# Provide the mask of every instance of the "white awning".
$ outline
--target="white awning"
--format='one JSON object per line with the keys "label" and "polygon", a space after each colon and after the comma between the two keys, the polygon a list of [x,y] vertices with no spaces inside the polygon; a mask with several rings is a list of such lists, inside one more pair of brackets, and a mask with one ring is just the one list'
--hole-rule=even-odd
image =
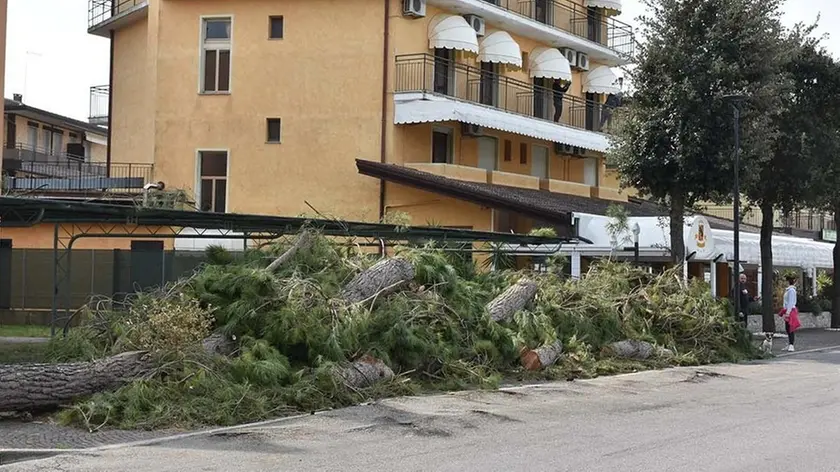
{"label": "white awning", "polygon": [[584,81],[583,88],[585,93],[616,94],[621,91],[617,83],[618,78],[611,68],[604,66],[599,66],[586,74]]}
{"label": "white awning", "polygon": [[462,16],[454,15],[445,15],[441,14],[434,17],[429,24],[429,48],[432,49],[438,48],[468,51],[478,55],[479,49],[476,32]]}
{"label": "white awning", "polygon": [[[780,236],[774,234],[772,238],[773,258],[774,267],[797,267],[805,269],[816,268],[822,268],[829,269],[833,268],[833,244],[795,237]],[[760,234],[741,232],[739,239],[739,257],[743,263],[761,265]],[[734,260],[734,236],[731,231],[719,230],[713,230],[717,252],[724,254],[725,260]]]}
{"label": "white awning", "polygon": [[611,14],[620,14],[622,10],[622,4],[621,0],[586,0],[585,5],[588,7],[602,8],[606,10]]}
{"label": "white awning", "polygon": [[535,78],[544,78],[557,79],[572,82],[572,76],[570,64],[564,55],[557,48],[537,47],[529,55],[529,69],[530,77]]}
{"label": "white awning", "polygon": [[480,43],[478,61],[513,65],[520,68],[522,67],[522,55],[520,47],[512,37],[506,31],[496,31],[484,37]]}
{"label": "white awning", "polygon": [[415,93],[395,94],[395,124],[427,123],[452,121],[471,124],[553,142],[557,142],[599,152],[606,152],[609,147],[608,137],[603,134],[544,121],[458,100],[433,94]]}

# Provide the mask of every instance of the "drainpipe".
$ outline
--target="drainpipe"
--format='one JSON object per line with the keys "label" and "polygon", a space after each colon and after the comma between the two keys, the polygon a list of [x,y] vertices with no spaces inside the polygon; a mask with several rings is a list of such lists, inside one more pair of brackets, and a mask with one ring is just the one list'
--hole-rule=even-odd
{"label": "drainpipe", "polygon": [[[382,87],[382,107],[380,163],[386,163],[387,153],[387,140],[386,136],[387,130],[388,79],[389,63],[390,53],[389,55],[390,38],[390,22],[391,0],[384,0],[384,25],[383,56]],[[385,183],[384,179],[380,179],[379,198],[379,218],[381,222],[384,218],[385,214]]]}
{"label": "drainpipe", "polygon": [[106,176],[111,177],[112,141],[112,122],[114,70],[115,44],[115,34],[114,30],[109,31],[110,37],[109,80],[108,116],[108,132],[106,142],[107,142],[106,159]]}

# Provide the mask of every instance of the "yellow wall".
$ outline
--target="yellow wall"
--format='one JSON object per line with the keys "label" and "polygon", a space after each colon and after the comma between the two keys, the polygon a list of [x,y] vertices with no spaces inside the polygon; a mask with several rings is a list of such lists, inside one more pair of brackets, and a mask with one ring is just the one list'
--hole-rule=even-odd
{"label": "yellow wall", "polygon": [[113,103],[110,111],[112,136],[111,141],[112,163],[152,163],[154,159],[152,130],[153,118],[150,104],[151,96],[147,92],[148,85],[155,78],[148,73],[146,59],[148,20],[141,20],[115,32],[114,41],[113,78],[110,90]]}
{"label": "yellow wall", "polygon": [[396,184],[386,184],[387,199],[386,210],[388,214],[399,212],[408,213],[411,217],[411,224],[423,226],[429,224],[453,227],[451,226],[468,227],[477,231],[492,231],[492,210],[470,203],[454,199]]}
{"label": "yellow wall", "polygon": [[[53,248],[55,224],[41,224],[36,226],[27,228],[10,228],[4,227],[0,228],[0,239],[11,239],[13,249],[38,249]],[[100,238],[78,238],[73,245],[73,249],[131,249],[131,238]],[[144,234],[166,234],[168,229],[155,227],[143,227],[143,228],[115,226],[114,233],[123,232],[123,233],[132,232],[139,235]],[[62,225],[60,231],[61,237],[73,233],[78,233],[83,229],[88,232],[102,233],[103,229],[112,227],[108,225],[103,226],[77,225],[77,229],[73,229],[73,225]],[[173,239],[160,238],[164,243],[164,249],[171,250],[174,246]],[[137,237],[133,239],[152,240],[150,239]]]}

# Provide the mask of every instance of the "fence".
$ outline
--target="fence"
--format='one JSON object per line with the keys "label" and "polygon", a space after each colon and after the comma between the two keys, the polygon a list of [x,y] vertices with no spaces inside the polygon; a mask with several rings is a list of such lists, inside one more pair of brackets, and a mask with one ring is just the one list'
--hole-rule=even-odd
{"label": "fence", "polygon": [[126,12],[139,5],[147,4],[149,0],[89,0],[88,27],[90,29],[118,15]]}
{"label": "fence", "polygon": [[[121,250],[72,250],[73,265],[72,280],[65,287],[70,293],[72,307],[77,308],[85,304],[93,294],[118,298],[122,295],[166,284],[191,273],[206,261],[204,252],[172,251],[157,252]],[[10,257],[10,263],[0,265],[0,309],[29,310],[48,310],[52,307],[53,295],[54,255],[52,249],[10,249],[0,254],[0,261]],[[58,296],[67,296],[65,291]]]}

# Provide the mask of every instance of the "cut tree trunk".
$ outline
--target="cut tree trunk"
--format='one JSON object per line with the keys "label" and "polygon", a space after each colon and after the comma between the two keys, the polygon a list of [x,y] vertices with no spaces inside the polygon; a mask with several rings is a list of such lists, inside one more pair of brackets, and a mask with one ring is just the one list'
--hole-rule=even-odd
{"label": "cut tree trunk", "polygon": [[[772,205],[764,205],[761,206],[762,216],[762,221],[760,233],[761,264],[762,276],[760,291],[761,295],[762,317],[762,331],[766,333],[771,333],[775,332],[775,314],[773,308],[773,272],[772,236],[773,230],[774,210]],[[741,307],[748,319],[750,313],[748,307]]]}
{"label": "cut tree trunk", "polygon": [[655,349],[653,345],[645,341],[629,340],[625,340],[623,341],[615,342],[606,347],[607,352],[616,357],[627,359],[644,360],[649,358],[655,353]]}
{"label": "cut tree trunk", "polygon": [[336,369],[335,374],[346,386],[353,388],[362,388],[369,387],[381,381],[392,379],[395,374],[385,363],[378,359],[368,356],[364,356],[347,367]]}
{"label": "cut tree trunk", "polygon": [[534,281],[522,278],[490,302],[486,307],[492,319],[497,322],[506,320],[510,318],[517,312],[526,307],[534,298],[538,290],[538,285]]}
{"label": "cut tree trunk", "polygon": [[360,303],[375,297],[387,295],[397,290],[402,286],[414,279],[415,269],[411,262],[400,258],[393,258],[381,260],[368,269],[360,273],[349,282],[342,291],[340,298],[348,304]]}
{"label": "cut tree trunk", "polygon": [[207,354],[214,355],[228,356],[234,352],[235,348],[234,342],[227,336],[217,333],[205,338],[202,342],[202,347]]}
{"label": "cut tree trunk", "polygon": [[560,340],[533,350],[527,348],[522,351],[520,358],[523,367],[530,371],[535,371],[543,369],[556,363],[562,353],[563,346]]}
{"label": "cut tree trunk", "polygon": [[154,367],[149,354],[145,352],[130,352],[91,362],[58,364],[0,365],[0,411],[25,411],[56,407],[80,397],[104,391],[113,390],[148,373]]}
{"label": "cut tree trunk", "polygon": [[290,260],[299,251],[307,248],[312,244],[313,238],[311,232],[305,230],[299,234],[294,244],[281,255],[266,267],[269,272],[274,272],[281,266]]}

